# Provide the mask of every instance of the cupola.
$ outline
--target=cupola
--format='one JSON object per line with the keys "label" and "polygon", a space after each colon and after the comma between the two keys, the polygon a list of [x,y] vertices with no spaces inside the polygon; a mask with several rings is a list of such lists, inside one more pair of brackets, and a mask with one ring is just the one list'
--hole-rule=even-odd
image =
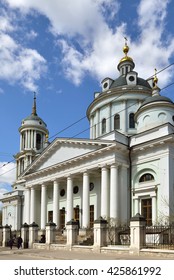
{"label": "cupola", "polygon": [[129,48],[127,44],[127,38],[125,38],[125,44],[123,48],[123,52],[125,55],[120,61],[117,67],[121,75],[125,76],[128,73],[132,71],[133,71],[133,70],[135,66],[134,62],[132,58],[128,56]]}

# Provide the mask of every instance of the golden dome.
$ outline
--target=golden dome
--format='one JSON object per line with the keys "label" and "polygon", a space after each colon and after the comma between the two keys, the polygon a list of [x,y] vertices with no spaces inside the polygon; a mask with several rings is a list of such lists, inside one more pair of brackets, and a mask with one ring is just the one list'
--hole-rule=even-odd
{"label": "golden dome", "polygon": [[133,59],[130,57],[127,56],[123,57],[120,61],[120,62],[127,61],[132,61],[133,63]]}

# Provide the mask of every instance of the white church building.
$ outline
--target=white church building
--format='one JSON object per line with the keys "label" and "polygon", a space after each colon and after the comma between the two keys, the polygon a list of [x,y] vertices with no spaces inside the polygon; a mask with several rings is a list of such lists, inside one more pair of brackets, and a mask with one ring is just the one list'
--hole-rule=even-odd
{"label": "white church building", "polygon": [[90,139],[55,138],[53,142],[48,142],[48,131],[46,123],[37,115],[36,100],[35,96],[31,115],[23,120],[19,129],[20,137],[20,152],[15,156],[16,162],[16,179],[11,192],[5,194],[2,200],[3,206],[3,225],[9,224],[13,230],[19,230],[23,223],[30,224],[34,222],[38,225],[40,229],[45,229],[45,224],[51,221],[55,223],[58,229],[66,228],[66,223],[73,219],[79,221],[80,228],[92,228],[94,221],[101,216],[106,219],[113,218],[117,224],[128,224],[131,217],[138,213],[142,214],[146,219],[147,225],[154,225],[158,223],[163,223],[171,219],[174,214],[174,103],[168,98],[160,95],[160,90],[157,85],[158,80],[155,73],[154,78],[147,80],[139,77],[138,73],[134,71],[135,64],[132,58],[128,56],[129,48],[126,43],[123,49],[124,55],[118,64],[119,76],[114,80],[107,77],[101,83],[102,87],[101,91],[94,94],[94,99],[87,109],[87,115],[90,127]]}

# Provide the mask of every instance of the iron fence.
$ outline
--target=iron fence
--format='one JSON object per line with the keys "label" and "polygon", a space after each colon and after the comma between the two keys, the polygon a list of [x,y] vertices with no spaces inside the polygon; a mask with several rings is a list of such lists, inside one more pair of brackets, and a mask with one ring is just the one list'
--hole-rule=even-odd
{"label": "iron fence", "polygon": [[145,248],[160,249],[165,249],[174,250],[174,225],[164,225],[166,226],[160,225],[162,226],[153,226],[147,227],[147,226],[144,228],[145,232],[145,242],[144,246]]}

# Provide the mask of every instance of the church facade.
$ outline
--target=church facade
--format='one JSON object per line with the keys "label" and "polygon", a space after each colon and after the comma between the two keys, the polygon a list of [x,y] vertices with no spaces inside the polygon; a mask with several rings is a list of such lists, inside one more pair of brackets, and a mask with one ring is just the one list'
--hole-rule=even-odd
{"label": "church facade", "polygon": [[148,226],[172,221],[174,212],[174,103],[168,98],[160,95],[160,90],[157,84],[158,80],[155,73],[154,78],[147,80],[139,77],[138,73],[134,71],[135,65],[133,59],[128,56],[129,48],[126,43],[123,49],[124,55],[118,65],[119,77],[114,80],[108,77],[103,80],[101,92],[95,92],[93,101],[86,110],[90,126],[90,139],[84,139],[56,138],[52,143],[48,142],[48,130],[44,121],[37,114],[35,97],[31,115],[23,120],[20,129],[20,152],[15,156],[17,168],[16,181],[11,192],[5,194],[2,200],[3,206],[3,225],[11,225],[12,229],[19,230],[23,223],[30,224],[34,222],[39,225],[39,229],[45,229],[46,222],[54,222],[58,229],[63,229],[68,221],[74,219],[78,221],[80,228],[92,228],[94,221],[101,216],[106,219],[112,218],[119,225],[128,224],[131,217],[137,213],[141,213],[146,219]]}

